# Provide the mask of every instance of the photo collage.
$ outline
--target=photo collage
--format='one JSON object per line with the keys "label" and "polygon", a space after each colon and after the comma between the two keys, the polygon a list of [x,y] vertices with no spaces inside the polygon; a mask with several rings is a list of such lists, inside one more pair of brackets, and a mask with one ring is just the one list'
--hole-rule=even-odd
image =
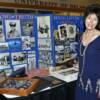
{"label": "photo collage", "polygon": [[49,66],[53,66],[52,51],[52,46],[53,42],[52,44],[52,38],[51,33],[52,35],[51,30],[51,17],[49,16],[38,16],[37,19],[37,24],[38,38],[38,44],[39,54],[39,58],[38,62],[39,64],[39,68],[48,68]]}
{"label": "photo collage", "polygon": [[25,67],[26,72],[30,70],[35,68],[36,67],[35,63],[36,65],[36,59],[35,55],[36,55],[35,51],[34,47],[35,49],[35,44],[34,27],[34,19],[33,21],[34,16],[32,15],[18,15],[3,14],[5,15],[0,15],[0,70],[6,69],[5,70],[5,71],[7,74],[7,75],[11,73],[14,69],[14,71],[23,67]]}
{"label": "photo collage", "polygon": [[77,59],[78,56],[77,51],[78,41],[79,37],[83,31],[83,28],[81,27],[83,23],[82,21],[82,17],[72,16],[58,16],[49,14],[43,15],[26,15],[20,14],[22,15],[16,14],[14,15],[10,14],[6,14],[2,15],[1,13],[0,18],[0,70],[4,70],[4,68],[7,75],[8,75],[12,72],[24,67],[26,70],[26,72],[30,72],[32,69],[39,68],[44,68],[55,67],[57,63],[58,64],[61,63],[69,59]]}
{"label": "photo collage", "polygon": [[82,26],[83,22],[82,21],[82,17],[72,16],[55,16],[54,19],[54,34],[55,50],[55,62],[56,66],[58,64],[60,64],[67,61],[71,59],[77,59],[78,57],[78,52],[77,54],[78,50],[77,52],[78,48],[78,41],[79,37],[83,31],[83,28],[79,26]]}

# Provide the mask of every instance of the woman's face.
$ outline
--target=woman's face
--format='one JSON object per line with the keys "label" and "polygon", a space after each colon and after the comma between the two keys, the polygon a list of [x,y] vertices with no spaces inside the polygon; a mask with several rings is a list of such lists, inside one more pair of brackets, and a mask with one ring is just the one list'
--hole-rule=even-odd
{"label": "woman's face", "polygon": [[92,13],[94,14],[89,14],[86,18],[85,23],[86,29],[90,30],[95,29],[98,23],[98,19],[96,15],[97,14]]}

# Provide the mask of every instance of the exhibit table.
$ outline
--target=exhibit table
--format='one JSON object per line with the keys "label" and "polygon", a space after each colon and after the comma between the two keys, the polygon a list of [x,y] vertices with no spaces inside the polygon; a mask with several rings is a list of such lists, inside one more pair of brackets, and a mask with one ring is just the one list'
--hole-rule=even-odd
{"label": "exhibit table", "polygon": [[[0,100],[74,100],[74,93],[75,83],[77,82],[74,81],[69,83],[62,81],[60,81],[62,82],[56,85],[52,85],[48,82],[49,83],[45,82],[36,90],[36,91],[32,93],[27,96],[21,96],[17,97],[9,98],[8,97],[4,95],[0,95]],[[51,77],[53,76],[48,76]]]}

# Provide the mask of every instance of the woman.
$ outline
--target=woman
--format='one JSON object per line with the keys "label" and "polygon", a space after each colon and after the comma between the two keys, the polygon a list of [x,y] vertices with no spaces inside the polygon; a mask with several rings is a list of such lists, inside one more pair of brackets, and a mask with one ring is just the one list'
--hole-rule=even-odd
{"label": "woman", "polygon": [[81,38],[80,45],[80,52],[79,50],[80,57],[79,61],[80,65],[79,75],[77,84],[76,89],[76,96],[75,94],[76,99],[74,100],[100,100],[100,30],[99,32],[100,28],[100,5],[96,4],[91,4],[93,5],[88,6],[86,9],[84,16],[85,31],[82,36]]}

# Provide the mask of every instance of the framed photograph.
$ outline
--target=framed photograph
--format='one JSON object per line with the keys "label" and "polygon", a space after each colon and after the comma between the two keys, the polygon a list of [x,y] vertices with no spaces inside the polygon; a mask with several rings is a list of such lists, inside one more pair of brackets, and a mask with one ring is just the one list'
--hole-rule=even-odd
{"label": "framed photograph", "polygon": [[67,24],[60,24],[62,25],[58,25],[59,35],[60,40],[65,40],[67,37]]}
{"label": "framed photograph", "polygon": [[21,33],[20,20],[5,20],[6,34],[7,39],[9,39],[20,38],[21,37]]}
{"label": "framed photograph", "polygon": [[50,38],[51,36],[50,32],[51,34],[50,30],[51,26],[50,28],[50,16],[41,16],[37,17],[37,23],[38,37],[41,38]]}
{"label": "framed photograph", "polygon": [[27,36],[33,36],[33,20],[23,20],[25,21],[21,21],[22,29],[22,35]]}
{"label": "framed photograph", "polygon": [[68,24],[67,27],[67,38],[75,38],[76,34],[76,25],[74,25]]}
{"label": "framed photograph", "polygon": [[0,69],[10,68],[10,58],[9,53],[0,53]]}
{"label": "framed photograph", "polygon": [[17,65],[20,64],[18,65],[22,64],[26,64],[27,62],[27,53],[25,52],[15,52],[11,54],[12,61],[12,65]]}

